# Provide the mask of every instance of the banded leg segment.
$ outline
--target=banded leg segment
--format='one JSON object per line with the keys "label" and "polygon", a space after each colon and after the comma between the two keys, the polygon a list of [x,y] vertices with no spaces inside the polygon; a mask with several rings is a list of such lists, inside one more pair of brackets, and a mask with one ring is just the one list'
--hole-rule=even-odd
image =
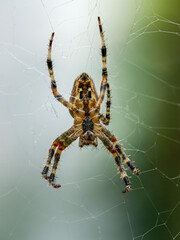
{"label": "banded leg segment", "polygon": [[102,28],[102,26],[101,21],[99,16],[98,19],[99,26],[101,41],[102,45],[101,49],[102,59],[102,78],[100,90],[100,93],[97,104],[97,108],[99,109],[103,101],[107,85],[107,64],[106,66],[107,58],[107,49],[105,44],[104,35]]}
{"label": "banded leg segment", "polygon": [[47,64],[49,72],[49,73],[51,80],[51,87],[54,97],[66,107],[71,110],[73,110],[73,105],[66,100],[64,98],[57,90],[57,87],[54,75],[53,68],[53,64],[51,58],[51,53],[52,45],[55,32],[54,34],[53,32],[49,43],[48,51]]}
{"label": "banded leg segment", "polygon": [[109,124],[110,120],[110,110],[111,104],[110,89],[108,82],[107,85],[107,96],[106,111],[106,118],[108,122],[107,126]]}
{"label": "banded leg segment", "polygon": [[115,161],[117,165],[119,171],[121,175],[121,177],[124,181],[125,182],[125,186],[126,186],[124,191],[121,192],[126,193],[130,190],[130,182],[127,175],[125,170],[121,161],[121,159],[118,153],[117,154],[117,150],[114,147],[113,143],[104,135],[106,134],[100,134],[102,135],[98,136],[101,141],[102,141],[104,145],[108,150],[111,154],[112,153],[115,159]]}
{"label": "banded leg segment", "polygon": [[108,125],[109,123],[109,122],[106,117],[102,114],[100,114],[100,119],[104,125]]}
{"label": "banded leg segment", "polygon": [[59,146],[55,154],[54,158],[54,162],[50,176],[48,178],[49,182],[54,188],[58,188],[62,186],[60,185],[58,185],[54,183],[56,174],[56,170],[58,166],[58,163],[60,159],[60,156],[63,149],[64,151],[64,147],[60,146]]}
{"label": "banded leg segment", "polygon": [[110,119],[110,108],[111,104],[110,91],[109,85],[107,82],[107,95],[106,110],[106,116],[105,118],[103,114],[100,114],[100,118],[103,124],[105,125],[109,125]]}
{"label": "banded leg segment", "polygon": [[119,145],[118,141],[115,141],[114,143],[115,147],[120,155],[123,159],[124,163],[127,164],[127,165],[131,170],[134,174],[139,175],[139,173],[138,169],[134,166],[132,162],[125,153],[122,149],[120,143]]}
{"label": "banded leg segment", "polygon": [[103,128],[102,130],[103,132],[113,144],[115,148],[119,154],[120,156],[123,160],[126,165],[127,163],[127,165],[131,170],[134,174],[139,175],[139,172],[137,168],[136,168],[128,157],[123,150],[121,146],[117,140],[114,134],[112,134],[109,130],[104,127]]}
{"label": "banded leg segment", "polygon": [[[57,185],[54,183],[55,181],[56,172],[60,158],[61,152],[67,147],[74,141],[77,139],[78,135],[77,136],[76,131],[72,126],[72,128],[65,132],[54,141],[49,151],[48,159],[47,160],[44,168],[42,172],[42,176],[49,181],[49,182],[54,188],[58,188],[62,186],[61,185]],[[54,155],[54,161],[51,172],[50,176],[47,176],[51,163],[53,157]],[[56,147],[57,149],[55,153],[55,151]]]}
{"label": "banded leg segment", "polygon": [[55,150],[58,145],[58,143],[54,142],[53,143],[50,149],[49,148],[49,153],[48,158],[42,172],[42,176],[46,179],[48,179],[47,174],[49,170],[51,163],[52,159],[54,155]]}

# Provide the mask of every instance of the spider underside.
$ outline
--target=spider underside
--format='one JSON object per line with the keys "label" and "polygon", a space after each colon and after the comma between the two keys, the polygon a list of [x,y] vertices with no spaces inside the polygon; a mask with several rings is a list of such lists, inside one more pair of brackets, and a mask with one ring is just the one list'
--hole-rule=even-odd
{"label": "spider underside", "polygon": [[[51,51],[54,34],[53,32],[49,44],[47,62],[49,73],[51,80],[51,87],[54,97],[61,103],[68,108],[71,115],[74,119],[74,123],[72,127],[54,140],[50,148],[48,158],[42,172],[42,176],[49,181],[49,182],[55,189],[62,186],[55,184],[55,180],[56,172],[61,153],[62,151],[78,138],[79,138],[79,147],[82,147],[86,145],[94,145],[96,148],[98,144],[97,137],[101,140],[104,145],[113,156],[115,160],[118,169],[125,184],[125,189],[122,193],[127,193],[130,189],[131,184],[129,180],[123,164],[123,161],[136,175],[140,175],[137,169],[132,163],[113,134],[101,124],[108,125],[110,121],[110,106],[111,106],[109,85],[107,81],[107,65],[106,67],[107,52],[100,17],[98,17],[99,28],[102,46],[101,48],[102,60],[102,78],[99,97],[97,94],[93,80],[87,73],[83,73],[75,80],[70,99],[67,101],[57,90],[56,82],[54,76],[51,55]],[[107,92],[106,116],[100,113],[100,108],[106,92]],[[54,161],[50,175],[48,175],[49,169],[50,168],[53,156],[54,156]]]}

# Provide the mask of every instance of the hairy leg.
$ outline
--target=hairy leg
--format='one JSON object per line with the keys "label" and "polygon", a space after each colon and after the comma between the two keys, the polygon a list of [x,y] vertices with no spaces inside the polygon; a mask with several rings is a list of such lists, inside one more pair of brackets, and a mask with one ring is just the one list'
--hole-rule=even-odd
{"label": "hairy leg", "polygon": [[106,134],[101,134],[98,136],[101,141],[102,141],[104,145],[113,156],[117,165],[119,171],[121,175],[121,178],[124,180],[126,188],[125,189],[123,192],[123,193],[127,193],[130,189],[130,182],[127,175],[125,170],[121,161],[121,159],[115,148],[113,144],[105,135]]}
{"label": "hairy leg", "polygon": [[101,22],[100,17],[98,17],[98,21],[99,25],[100,34],[102,46],[101,50],[102,58],[102,80],[101,82],[100,93],[97,104],[97,108],[99,109],[103,101],[107,85],[107,64],[106,66],[107,58],[107,49],[105,44],[104,35],[102,28],[102,26]]}
{"label": "hairy leg", "polygon": [[[75,133],[77,133],[77,131],[74,127],[71,127],[70,129],[65,132],[57,138],[56,138],[51,147],[49,150],[49,154],[46,163],[42,172],[42,176],[49,181],[49,182],[54,188],[58,188],[62,186],[61,185],[57,185],[54,183],[56,174],[56,172],[60,158],[61,152],[67,147],[74,141],[76,140],[79,135]],[[47,176],[51,163],[53,157],[54,155],[54,161],[51,172],[50,176]],[[56,149],[56,153],[55,151]]]}
{"label": "hairy leg", "polygon": [[111,104],[110,91],[109,85],[107,82],[107,95],[106,110],[106,116],[105,118],[103,114],[100,114],[100,118],[103,124],[105,125],[109,125],[110,119],[110,108]]}
{"label": "hairy leg", "polygon": [[50,39],[48,51],[47,64],[49,72],[49,73],[51,80],[51,87],[54,97],[65,106],[71,110],[73,109],[73,105],[66,100],[64,98],[57,90],[57,87],[55,79],[53,70],[53,66],[51,58],[51,52],[52,46],[54,35],[54,33],[52,33],[51,39]]}
{"label": "hairy leg", "polygon": [[139,175],[139,171],[137,169],[133,164],[126,154],[123,150],[121,146],[117,140],[114,134],[112,134],[109,130],[104,127],[103,128],[102,130],[103,132],[113,144],[115,148],[119,154],[120,156],[123,160],[126,165],[127,163],[127,166],[131,169],[134,174]]}

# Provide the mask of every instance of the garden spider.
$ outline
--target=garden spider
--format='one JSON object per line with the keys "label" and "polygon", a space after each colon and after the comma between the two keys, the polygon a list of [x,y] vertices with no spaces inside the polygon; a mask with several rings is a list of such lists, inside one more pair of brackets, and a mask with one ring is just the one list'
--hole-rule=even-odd
{"label": "garden spider", "polygon": [[[85,145],[94,145],[96,148],[98,144],[97,139],[98,138],[102,141],[104,145],[113,156],[117,165],[118,171],[120,172],[121,176],[125,183],[125,189],[122,193],[127,193],[130,189],[130,182],[123,165],[122,160],[131,169],[134,174],[140,175],[137,169],[131,162],[122,149],[115,136],[101,124],[108,125],[110,121],[110,107],[111,103],[110,98],[110,92],[109,85],[107,81],[106,51],[106,47],[100,17],[98,17],[99,28],[102,45],[101,51],[102,55],[102,78],[100,90],[100,94],[98,97],[93,80],[85,73],[83,73],[75,80],[70,99],[69,101],[65,100],[64,98],[57,90],[56,82],[54,77],[53,68],[51,57],[51,51],[54,34],[53,32],[49,44],[47,62],[49,73],[51,80],[51,87],[54,97],[61,103],[68,108],[71,115],[74,119],[74,123],[72,127],[54,140],[50,148],[48,158],[42,172],[42,176],[49,181],[50,184],[55,188],[61,187],[61,185],[56,185],[55,182],[56,171],[60,157],[62,151],[78,138],[79,138],[79,146],[82,147]],[[107,90],[106,117],[100,113],[100,108],[103,101],[106,90]],[[55,157],[50,176],[47,175],[50,167],[53,156]]]}

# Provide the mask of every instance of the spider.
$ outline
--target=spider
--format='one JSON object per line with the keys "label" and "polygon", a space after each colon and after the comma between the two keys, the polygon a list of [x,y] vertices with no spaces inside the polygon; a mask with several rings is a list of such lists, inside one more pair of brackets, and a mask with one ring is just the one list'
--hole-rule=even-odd
{"label": "spider", "polygon": [[[139,175],[139,171],[137,169],[132,163],[121,147],[115,136],[101,124],[108,125],[110,121],[110,108],[111,104],[110,97],[110,88],[107,79],[107,50],[105,43],[100,17],[98,17],[98,21],[101,40],[102,45],[101,49],[102,59],[102,78],[99,97],[97,94],[93,80],[87,73],[83,73],[75,80],[69,102],[57,91],[57,87],[54,75],[51,57],[51,52],[54,35],[56,33],[52,33],[48,49],[47,64],[51,81],[51,87],[54,97],[62,104],[69,109],[70,114],[74,119],[74,123],[72,127],[54,140],[51,146],[47,160],[42,172],[42,176],[55,188],[61,187],[61,185],[55,184],[55,180],[56,172],[61,153],[67,147],[79,137],[79,147],[82,147],[86,145],[94,145],[96,148],[98,144],[97,137],[101,140],[104,145],[113,156],[115,160],[118,169],[125,184],[125,189],[122,193],[127,193],[130,189],[131,184],[129,180],[123,164],[123,162],[131,169],[134,174]],[[106,116],[100,113],[100,108],[106,92],[107,92],[106,112]],[[54,156],[54,161],[50,175],[48,175],[49,169],[50,168],[53,156]]]}

